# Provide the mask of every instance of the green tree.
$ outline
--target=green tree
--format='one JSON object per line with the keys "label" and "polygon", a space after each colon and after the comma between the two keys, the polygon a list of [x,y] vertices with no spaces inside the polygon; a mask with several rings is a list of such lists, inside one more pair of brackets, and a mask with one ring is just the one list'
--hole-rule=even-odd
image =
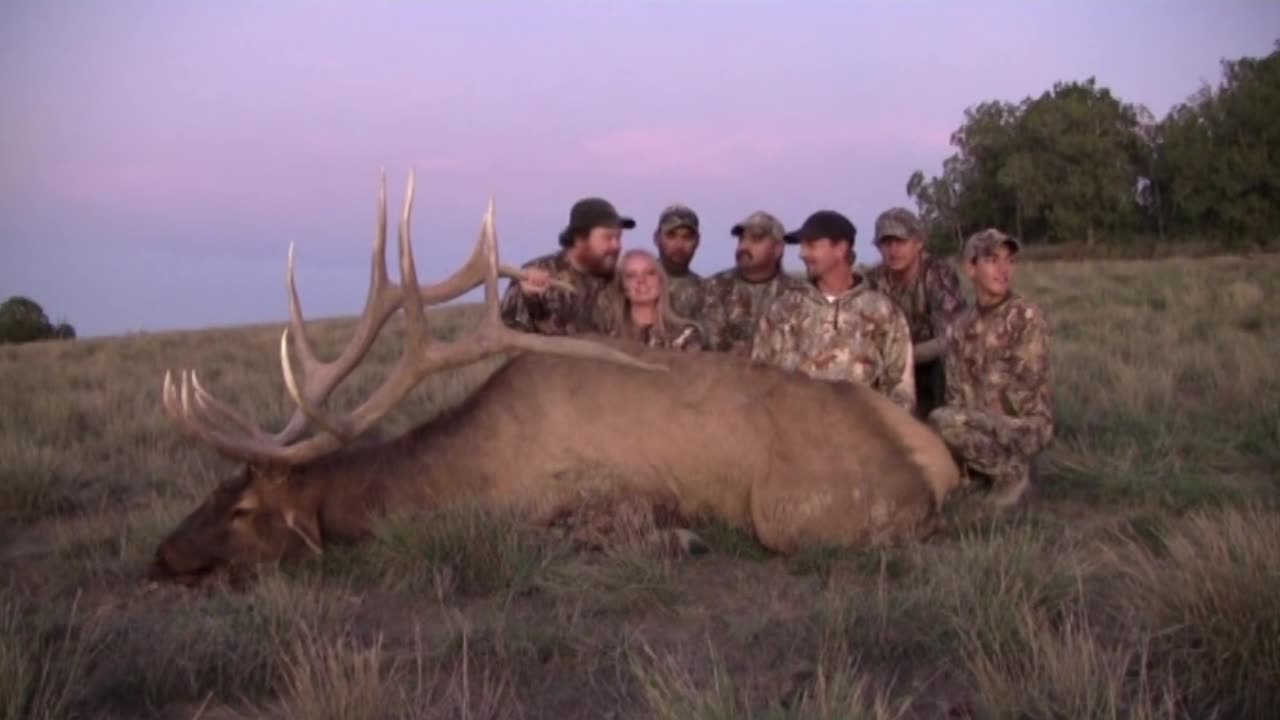
{"label": "green tree", "polygon": [[32,299],[22,296],[13,296],[0,306],[0,343],[22,343],[47,339],[71,339],[75,337],[75,328],[64,321],[56,325],[51,323],[42,307]]}
{"label": "green tree", "polygon": [[1232,244],[1272,244],[1280,237],[1280,121],[1280,41],[1267,57],[1223,61],[1220,85],[1203,88],[1159,121],[1143,106],[1123,101],[1094,79],[1055,83],[1050,90],[1017,103],[989,99],[967,109],[960,127],[950,137],[955,150],[935,177],[915,170],[905,188],[914,200],[936,246],[947,245],[984,226],[1010,229],[1025,240],[1062,241],[1082,240],[1089,245],[1120,242],[1139,233],[1156,234],[1160,239],[1207,235]]}
{"label": "green tree", "polygon": [[1274,119],[1280,116],[1280,40],[1270,54],[1262,58],[1244,58],[1222,61],[1222,79],[1217,88],[1205,87],[1171,111],[1161,127],[1157,157],[1158,186],[1163,189],[1170,202],[1170,217],[1181,233],[1211,236],[1233,246],[1247,243],[1272,244],[1280,235],[1280,124]]}
{"label": "green tree", "polygon": [[1020,225],[1023,214],[1040,218],[1044,235],[1053,241],[1083,238],[1090,247],[1103,235],[1132,229],[1141,216],[1137,190],[1145,169],[1143,137],[1140,132],[1140,109],[1116,98],[1107,88],[1099,87],[1093,77],[1083,82],[1057,83],[1051,91],[1025,104],[1014,129],[1016,150],[1001,169],[1009,189],[1018,200],[1019,215],[1014,225]]}

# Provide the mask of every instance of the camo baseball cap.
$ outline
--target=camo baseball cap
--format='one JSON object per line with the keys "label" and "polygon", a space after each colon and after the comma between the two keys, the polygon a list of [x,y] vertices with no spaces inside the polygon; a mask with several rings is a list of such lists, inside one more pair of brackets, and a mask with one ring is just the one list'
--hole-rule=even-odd
{"label": "camo baseball cap", "polygon": [[886,237],[895,237],[903,239],[923,239],[925,235],[923,226],[916,215],[904,207],[893,207],[880,214],[876,221],[874,241],[877,245]]}
{"label": "camo baseball cap", "polygon": [[782,241],[786,233],[783,224],[773,215],[764,211],[756,211],[743,220],[732,227],[730,233],[736,237],[741,237],[747,232],[762,234]]}
{"label": "camo baseball cap", "polygon": [[663,233],[681,227],[687,227],[695,233],[699,233],[699,217],[692,209],[685,205],[677,203],[668,206],[661,211],[658,222],[658,232]]}
{"label": "camo baseball cap", "polygon": [[584,232],[596,227],[632,229],[637,225],[632,217],[620,215],[612,203],[600,197],[587,197],[579,200],[571,207],[569,220],[559,239],[561,245],[567,247],[571,244],[574,233]]}
{"label": "camo baseball cap", "polygon": [[1011,254],[1017,254],[1021,249],[1021,242],[1016,238],[995,228],[989,228],[973,234],[966,241],[963,252],[964,261],[970,261],[982,256],[991,254],[999,245],[1003,244],[1009,247]]}

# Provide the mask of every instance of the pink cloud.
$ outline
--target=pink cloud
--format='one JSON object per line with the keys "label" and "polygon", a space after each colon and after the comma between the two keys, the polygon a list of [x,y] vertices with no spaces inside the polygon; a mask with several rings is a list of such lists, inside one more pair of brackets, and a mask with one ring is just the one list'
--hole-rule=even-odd
{"label": "pink cloud", "polygon": [[580,143],[585,155],[596,163],[605,163],[628,175],[650,176],[671,173],[687,179],[730,179],[771,166],[794,164],[835,152],[860,148],[881,148],[887,145],[936,147],[947,145],[949,136],[933,130],[900,124],[866,125],[849,124],[837,127],[823,126],[806,128],[790,126],[786,128],[744,127],[726,129],[661,127],[627,128],[589,137]]}
{"label": "pink cloud", "polygon": [[671,173],[705,179],[729,179],[779,157],[788,150],[789,139],[782,133],[762,129],[740,128],[723,130],[690,128],[655,127],[651,128],[629,128],[589,137],[582,141],[582,149],[593,162],[606,164],[628,175],[653,175]]}

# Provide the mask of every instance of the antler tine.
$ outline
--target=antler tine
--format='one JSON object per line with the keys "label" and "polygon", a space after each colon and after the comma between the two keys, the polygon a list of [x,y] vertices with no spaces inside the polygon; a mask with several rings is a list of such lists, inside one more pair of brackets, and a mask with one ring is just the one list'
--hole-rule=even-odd
{"label": "antler tine", "polygon": [[[286,427],[271,439],[283,445],[297,439],[307,428],[308,413],[302,407],[316,408],[357,366],[372,345],[377,335],[398,305],[398,288],[391,283],[386,268],[386,170],[381,168],[380,172],[369,287],[364,310],[350,341],[337,358],[329,362],[320,362],[311,350],[301,311],[301,304],[294,281],[292,242],[290,249],[288,284],[290,299],[292,333],[298,340],[304,376],[300,394],[310,401],[301,402]],[[287,342],[287,329],[282,337],[282,343]]]}
{"label": "antler tine", "polygon": [[[297,408],[283,430],[271,436],[207,390],[192,371],[182,370],[177,385],[171,372],[165,373],[161,400],[165,414],[186,433],[212,445],[224,455],[247,461],[299,464],[335,449],[351,437],[364,432],[429,373],[465,364],[514,348],[557,354],[599,358],[648,369],[663,369],[606,347],[573,338],[549,338],[514,332],[499,322],[497,277],[523,279],[524,271],[499,264],[494,219],[494,201],[490,196],[481,233],[470,259],[463,267],[438,284],[419,284],[409,233],[416,177],[411,170],[401,219],[399,240],[401,283],[392,283],[387,273],[385,253],[387,212],[384,170],[380,176],[377,220],[370,274],[370,286],[365,306],[350,340],[335,360],[321,362],[306,332],[304,315],[296,285],[295,246],[290,243],[286,277],[291,319],[281,335],[281,364],[286,387]],[[333,389],[356,368],[393,312],[403,306],[407,321],[405,353],[384,383],[357,408],[340,417],[322,407]],[[457,298],[482,283],[485,287],[486,323],[481,332],[458,343],[429,343],[424,308]],[[290,335],[295,339],[305,377],[296,378],[289,355]],[[301,435],[312,422],[325,432],[302,440]],[[232,424],[240,435],[231,435],[223,428]],[[574,287],[561,281],[552,281],[572,291]]]}
{"label": "antler tine", "polygon": [[314,422],[324,430],[332,435],[344,440],[348,437],[347,431],[343,428],[341,420],[334,417],[324,409],[312,403],[300,389],[293,373],[288,351],[288,328],[281,336],[280,355],[283,377],[288,394],[298,407],[298,411],[306,418]]}
{"label": "antler tine", "polygon": [[212,446],[225,456],[249,462],[274,462],[289,465],[300,463],[337,448],[342,441],[330,435],[313,438],[304,446],[299,445],[285,446],[252,438],[229,435],[211,424],[207,415],[209,408],[197,393],[193,395],[194,371],[182,370],[181,390],[173,387],[166,372],[166,408],[171,412],[171,416],[187,434]]}
{"label": "antler tine", "polygon": [[[486,213],[478,246],[483,252],[475,255],[487,259],[488,269],[485,279],[488,318],[480,332],[451,343],[412,343],[407,336],[405,352],[385,381],[361,404],[338,422],[345,433],[358,436],[379,420],[424,377],[432,373],[471,363],[508,350],[526,350],[563,356],[596,359],[647,370],[665,371],[667,366],[645,362],[619,350],[579,338],[542,336],[514,331],[496,321],[497,301],[497,252],[492,201]],[[410,283],[414,270],[407,235],[402,237],[402,265],[406,283]],[[422,313],[421,304],[406,300],[406,311]],[[411,294],[406,284],[406,298]],[[411,320],[411,327],[419,324]]]}
{"label": "antler tine", "polygon": [[415,191],[415,177],[412,168],[409,175],[399,231],[399,256],[401,272],[402,307],[405,313],[405,357],[410,355],[426,344],[428,336],[423,301],[423,291],[419,285],[413,254],[410,231],[410,222]]}
{"label": "antler tine", "polygon": [[179,394],[173,383],[171,371],[165,370],[162,388],[162,406],[167,416],[187,434],[194,437],[201,438],[194,428],[190,427],[181,407]]}
{"label": "antler tine", "polygon": [[203,387],[194,368],[191,372],[191,380],[197,402],[202,406],[210,409],[219,415],[222,420],[232,423],[243,432],[258,440],[270,442],[272,438],[254,423],[226,403],[218,399]]}
{"label": "antler tine", "polygon": [[288,295],[290,315],[290,322],[287,330],[292,330],[300,359],[304,369],[304,374],[311,375],[320,364],[315,355],[312,344],[306,332],[300,297],[296,286],[295,263],[295,243],[291,240],[288,246],[286,280]]}
{"label": "antler tine", "polygon": [[201,424],[201,419],[194,414],[191,403],[191,392],[189,376],[189,370],[184,369],[179,372],[179,383],[175,388],[170,371],[166,370],[162,392],[162,401],[166,414],[189,436],[205,441],[210,439]]}
{"label": "antler tine", "polygon": [[481,237],[481,243],[487,260],[485,276],[485,311],[486,319],[490,327],[501,327],[497,280],[499,269],[496,236],[494,225],[494,197],[490,195],[482,224]]}
{"label": "antler tine", "polygon": [[[307,337],[294,277],[292,243],[288,279],[291,313],[290,332],[298,341],[302,364],[303,380],[293,398],[299,406],[284,429],[271,438],[284,445],[298,439],[305,430],[308,418],[332,433],[343,426],[337,419],[324,413],[320,406],[329,393],[349,375],[368,351],[380,329],[402,303],[400,292],[406,283],[403,274],[399,285],[391,283],[386,267],[386,175],[384,169],[380,175],[377,221],[370,278],[370,288],[364,312],[349,344],[335,360],[325,363],[316,358]],[[418,290],[419,306],[435,305],[450,301],[468,292],[483,281],[484,248],[478,242],[471,259],[458,271],[440,283],[418,286],[416,279],[412,282]],[[517,280],[524,279],[523,270],[504,266],[499,268],[499,274]],[[405,211],[410,213],[416,180],[411,173]],[[570,283],[554,279],[552,283],[571,292],[577,291]],[[408,234],[408,214],[402,218],[402,231]]]}

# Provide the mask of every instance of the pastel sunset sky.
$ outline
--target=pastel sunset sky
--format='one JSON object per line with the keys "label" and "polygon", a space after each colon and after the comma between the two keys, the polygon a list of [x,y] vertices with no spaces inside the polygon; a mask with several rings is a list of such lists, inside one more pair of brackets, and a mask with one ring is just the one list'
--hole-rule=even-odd
{"label": "pastel sunset sky", "polygon": [[1280,2],[1269,0],[1130,1],[718,0],[445,2],[438,0],[7,0],[0,8],[0,79],[7,100],[0,108],[0,296],[28,295],[87,335],[277,321],[287,318],[284,278],[288,242],[296,241],[299,288],[309,317],[358,313],[365,292],[379,169],[386,167],[391,211],[398,212],[408,168],[416,168],[418,183],[413,230],[420,274],[438,280],[466,259],[490,194],[495,196],[502,258],[514,264],[551,250],[574,199],[601,194],[640,222],[623,243],[648,246],[659,210],[672,200],[691,204],[703,217],[704,239],[693,267],[706,274],[732,264],[731,224],[755,209],[768,209],[792,227],[821,206],[840,209],[857,223],[859,259],[876,260],[868,239],[876,214],[890,205],[911,204],[903,188],[913,169],[937,172],[965,108],[986,99],[1018,100],[1063,80],[1095,77],[1124,99],[1145,104],[1159,117],[1206,82],[1218,83],[1220,59],[1269,53],[1280,30]]}

